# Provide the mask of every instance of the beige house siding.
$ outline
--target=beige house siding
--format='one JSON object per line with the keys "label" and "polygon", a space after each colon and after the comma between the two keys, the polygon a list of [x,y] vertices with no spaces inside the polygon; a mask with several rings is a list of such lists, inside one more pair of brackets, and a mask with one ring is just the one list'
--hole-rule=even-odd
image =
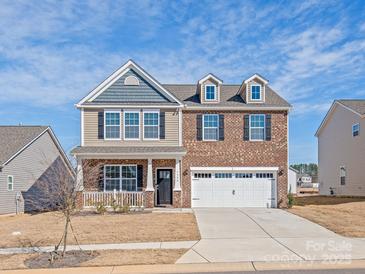
{"label": "beige house siding", "polygon": [[165,112],[165,139],[157,140],[143,140],[143,120],[142,111],[141,109],[140,122],[140,140],[123,140],[123,135],[124,131],[123,126],[123,110],[121,110],[121,140],[108,140],[98,139],[98,112],[103,111],[103,109],[94,109],[90,110],[86,109],[84,111],[84,123],[83,127],[84,131],[84,146],[179,146],[179,126],[178,111],[175,109],[162,110]]}
{"label": "beige house siding", "polygon": [[[207,104],[212,103],[218,103],[220,100],[220,84],[212,79],[207,79],[207,80],[203,82],[200,86],[200,93],[201,103]],[[205,100],[205,86],[207,86],[208,85],[215,85],[216,87],[216,93],[217,97],[216,100]]]}
{"label": "beige house siding", "polygon": [[[365,196],[365,178],[364,174],[365,166],[365,120],[358,115],[338,104],[330,115],[327,123],[321,131],[318,138],[318,152],[319,172],[320,194],[326,195],[330,195],[330,187],[334,188],[335,195],[353,195],[358,196],[360,195]],[[340,181],[340,166],[346,167],[346,185],[341,186]],[[352,137],[352,125],[356,123],[360,123],[360,136]]]}
{"label": "beige house siding", "polygon": [[[9,214],[16,213],[16,194],[29,189],[41,176],[55,161],[59,157],[63,160],[60,152],[54,143],[49,133],[46,132],[5,166],[0,173],[0,214]],[[13,187],[13,191],[7,191],[7,176],[12,175],[14,179]],[[20,203],[18,208],[19,212],[24,212],[24,204]],[[67,165],[64,161],[65,166]]]}

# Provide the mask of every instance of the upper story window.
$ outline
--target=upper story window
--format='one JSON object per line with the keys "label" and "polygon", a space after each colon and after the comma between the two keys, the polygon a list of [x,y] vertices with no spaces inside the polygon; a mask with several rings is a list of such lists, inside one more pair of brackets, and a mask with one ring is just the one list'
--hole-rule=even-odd
{"label": "upper story window", "polygon": [[261,86],[259,85],[251,85],[251,100],[262,100],[261,90]]}
{"label": "upper story window", "polygon": [[217,141],[219,136],[218,137],[219,119],[219,115],[217,114],[207,114],[203,115],[203,140],[207,141]]}
{"label": "upper story window", "polygon": [[353,124],[352,127],[352,136],[354,137],[359,135],[360,126],[358,122],[357,124]]}
{"label": "upper story window", "polygon": [[154,140],[159,139],[159,111],[144,111],[143,116],[143,126],[144,124],[143,133],[143,138],[145,139],[149,139]]}
{"label": "upper story window", "polygon": [[253,114],[249,116],[250,122],[249,120],[250,128],[250,140],[257,140],[261,141],[265,139],[265,114]]}
{"label": "upper story window", "polygon": [[205,100],[209,101],[210,100],[217,100],[216,87],[215,85],[206,85],[205,88]]}
{"label": "upper story window", "polygon": [[346,183],[346,168],[342,166],[341,168],[340,166],[340,183],[341,185],[345,185]]}
{"label": "upper story window", "polygon": [[116,140],[120,139],[120,112],[118,111],[106,111],[105,113],[104,111],[105,118],[105,122],[104,133],[105,139],[107,139],[111,140],[116,139]]}
{"label": "upper story window", "polygon": [[124,139],[127,140],[136,140],[140,139],[140,112],[138,111],[125,111],[124,114]]}
{"label": "upper story window", "polygon": [[9,191],[13,191],[14,179],[15,178],[11,175],[8,175],[7,178],[7,190]]}

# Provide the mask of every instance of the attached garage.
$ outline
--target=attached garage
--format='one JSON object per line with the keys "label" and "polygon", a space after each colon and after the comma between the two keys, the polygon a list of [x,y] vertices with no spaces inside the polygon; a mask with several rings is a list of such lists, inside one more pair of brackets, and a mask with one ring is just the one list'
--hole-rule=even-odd
{"label": "attached garage", "polygon": [[191,167],[192,177],[191,187],[192,207],[276,207],[277,203],[277,187],[276,180],[278,168],[272,167],[265,168],[225,167],[218,168],[202,167]]}

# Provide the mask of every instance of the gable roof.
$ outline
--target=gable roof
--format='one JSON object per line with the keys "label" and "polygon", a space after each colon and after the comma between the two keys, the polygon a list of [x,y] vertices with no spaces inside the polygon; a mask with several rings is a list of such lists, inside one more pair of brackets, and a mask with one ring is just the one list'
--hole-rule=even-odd
{"label": "gable roof", "polygon": [[242,109],[255,109],[259,108],[276,109],[288,109],[292,106],[268,86],[266,88],[266,102],[259,105],[255,104],[247,104],[238,92],[241,86],[242,85],[235,85],[223,84],[221,87],[220,102],[213,105],[209,104],[201,104],[199,99],[199,95],[196,93],[197,85],[191,84],[171,85],[173,84],[164,84],[164,87],[167,89],[177,97],[178,97],[180,101],[184,102],[187,108],[210,108],[215,109],[219,108]]}
{"label": "gable roof", "polygon": [[[117,103],[123,100],[122,95],[123,97],[124,93],[118,85],[117,81],[124,75],[132,71],[133,76],[138,76],[140,81],[143,80],[146,88],[147,87],[148,92],[152,90],[159,92],[162,97],[160,97],[160,102],[156,102],[158,103],[171,104],[177,106],[182,107],[183,105],[176,97],[167,90],[154,78],[132,60],[129,60],[95,88],[76,105],[77,107],[81,107],[84,105],[98,104]],[[144,98],[141,95],[138,101],[133,101],[133,103],[139,103],[144,102],[150,104],[151,102],[149,97]],[[95,100],[105,91],[107,92],[106,96],[103,101],[102,98],[98,100]],[[167,100],[161,101],[163,96]],[[110,102],[110,100],[105,100],[108,98],[114,99]],[[131,88],[131,86],[126,87],[127,90]],[[137,98],[135,97],[129,97],[132,98]],[[132,100],[129,101],[132,103]]]}
{"label": "gable roof", "polygon": [[245,85],[246,84],[254,79],[256,79],[256,78],[263,82],[265,85],[268,84],[269,81],[259,74],[257,73],[256,73],[244,81]]}
{"label": "gable roof", "polygon": [[358,115],[362,118],[364,118],[365,116],[365,99],[340,99],[338,100],[334,100],[330,108],[326,114],[315,134],[316,137],[318,137],[320,133],[321,130],[323,129],[327,122],[331,114],[337,106],[340,106]]}
{"label": "gable roof", "polygon": [[211,78],[213,79],[220,84],[224,83],[222,82],[224,81],[218,78],[218,77],[211,73],[208,74],[198,81],[199,84],[201,84],[208,79]]}
{"label": "gable roof", "polygon": [[70,162],[53,132],[51,128],[47,126],[0,126],[0,167],[4,166],[8,163],[28,147],[45,133],[48,131],[52,139],[59,150],[67,165],[71,173],[74,174],[74,170]]}

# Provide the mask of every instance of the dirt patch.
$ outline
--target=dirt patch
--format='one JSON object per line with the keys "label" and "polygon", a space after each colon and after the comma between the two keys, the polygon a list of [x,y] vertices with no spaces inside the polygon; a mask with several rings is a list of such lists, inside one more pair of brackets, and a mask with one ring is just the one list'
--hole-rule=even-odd
{"label": "dirt patch", "polygon": [[[72,222],[76,236],[80,244],[107,243],[144,242],[198,240],[200,236],[195,217],[192,213],[147,213],[125,214],[115,214],[109,213],[104,215],[100,215],[92,213],[82,213],[72,218]],[[8,216],[0,217],[0,247],[42,246],[55,245],[59,240],[63,231],[64,221],[61,214],[56,212],[50,212],[34,215],[24,214],[16,216]],[[69,244],[76,244],[75,240],[69,236]]]}
{"label": "dirt patch", "polygon": [[365,198],[337,197],[332,197],[317,196],[313,197],[295,197],[295,204],[292,209],[289,209],[290,212],[305,218],[329,229],[341,235],[351,237],[365,237]]}
{"label": "dirt patch", "polygon": [[116,250],[90,251],[72,251],[68,252],[63,259],[57,260],[54,264],[50,265],[49,261],[50,257],[49,253],[33,254],[0,255],[0,269],[2,270],[36,268],[34,269],[43,268],[60,268],[65,267],[98,266],[130,265],[137,264],[172,264],[186,252],[186,249],[173,249],[169,250],[153,249],[148,249],[144,250]]}

